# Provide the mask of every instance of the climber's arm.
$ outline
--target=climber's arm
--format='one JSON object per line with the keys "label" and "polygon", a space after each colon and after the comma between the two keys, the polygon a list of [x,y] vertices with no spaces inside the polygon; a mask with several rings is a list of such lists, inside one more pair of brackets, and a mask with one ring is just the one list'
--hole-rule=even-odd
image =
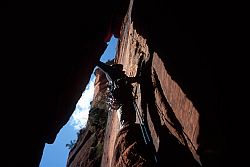
{"label": "climber's arm", "polygon": [[111,75],[110,77],[111,71],[110,66],[100,61],[98,61],[97,65],[106,75],[107,80],[112,81]]}
{"label": "climber's arm", "polygon": [[103,72],[108,73],[110,72],[110,66],[100,61],[98,61],[97,65]]}

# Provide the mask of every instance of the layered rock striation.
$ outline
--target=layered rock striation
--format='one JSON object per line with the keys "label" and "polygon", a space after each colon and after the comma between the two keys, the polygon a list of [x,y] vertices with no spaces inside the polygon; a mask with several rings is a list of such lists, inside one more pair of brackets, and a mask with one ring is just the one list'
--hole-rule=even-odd
{"label": "layered rock striation", "polygon": [[[183,18],[179,16],[178,11],[177,4],[171,4],[174,10],[165,10],[164,6],[159,2],[143,2],[139,0],[135,1],[130,1],[130,5],[127,13],[123,21],[121,29],[117,54],[115,59],[115,63],[123,64],[126,75],[131,77],[135,76],[139,69],[140,75],[140,80],[133,84],[134,104],[137,119],[135,123],[121,128],[119,125],[119,115],[116,111],[110,112],[107,121],[101,165],[102,167],[129,166],[192,166],[196,167],[205,166],[221,166],[223,160],[223,145],[224,137],[221,130],[222,126],[219,122],[222,118],[222,111],[219,106],[220,82],[216,72],[211,67],[217,68],[217,62],[213,62],[207,53],[200,53],[199,48],[203,47],[196,41],[204,41],[198,37],[200,31],[183,30],[181,26]],[[142,58],[142,62],[138,63],[140,58]],[[196,26],[195,22],[192,26]]]}

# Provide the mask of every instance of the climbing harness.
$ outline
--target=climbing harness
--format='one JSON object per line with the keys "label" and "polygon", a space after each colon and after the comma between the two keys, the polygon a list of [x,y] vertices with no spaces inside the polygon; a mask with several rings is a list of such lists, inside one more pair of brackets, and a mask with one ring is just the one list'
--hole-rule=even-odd
{"label": "climbing harness", "polygon": [[[137,91],[133,92],[133,87],[131,84],[132,88],[128,86],[129,90],[124,90],[127,91],[132,91],[131,97],[126,97],[128,98],[132,98],[133,107],[137,118],[138,118],[139,124],[141,131],[142,136],[146,146],[152,151],[150,151],[154,157],[156,164],[158,164],[158,159],[157,155],[152,149],[153,146],[152,145],[153,143],[150,137],[150,133],[148,131],[144,121],[143,116],[135,100],[136,99],[138,98],[136,92]],[[119,92],[119,89],[124,88],[124,87],[119,86],[118,82],[113,82],[113,84],[111,84],[110,83],[109,92],[110,96],[109,105],[111,105],[110,109],[117,110],[123,105],[126,105],[122,103],[127,103],[119,100],[117,102],[116,96],[123,96],[120,94],[112,94],[117,91]],[[123,120],[121,118],[121,125]],[[117,84],[115,87],[114,83],[115,84]],[[127,82],[126,84],[128,84]]]}

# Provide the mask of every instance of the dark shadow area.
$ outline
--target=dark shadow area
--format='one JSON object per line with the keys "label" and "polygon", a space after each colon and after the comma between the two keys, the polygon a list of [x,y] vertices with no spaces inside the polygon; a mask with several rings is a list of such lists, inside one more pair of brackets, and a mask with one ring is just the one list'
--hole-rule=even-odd
{"label": "dark shadow area", "polygon": [[[165,96],[163,90],[162,90],[160,82],[158,77],[154,69],[153,74],[153,75],[155,83],[156,89],[158,89],[159,93],[165,109],[166,109],[167,115],[170,120],[170,122],[165,118],[161,118],[167,120],[171,126],[175,129],[180,138],[184,143],[184,146],[188,148],[186,149],[190,149],[188,147],[188,143],[185,137],[185,133],[181,124],[177,118],[173,110]],[[156,103],[155,104],[157,107],[159,111],[160,107],[158,107]],[[163,111],[160,110],[158,113],[162,113]]]}
{"label": "dark shadow area", "polygon": [[[15,166],[30,166],[37,167],[41,159],[45,143],[52,144],[61,128],[66,124],[74,110],[75,106],[86,86],[91,76],[91,74],[107,45],[106,44],[114,32],[117,37],[124,15],[127,10],[128,0],[119,1],[109,0],[107,1],[88,1],[80,2],[44,1],[40,2],[34,1],[2,1],[0,7],[5,9],[0,11],[1,32],[0,37],[1,65],[0,69],[1,73],[1,98],[3,103],[2,108],[7,110],[0,115],[5,118],[10,118],[14,124],[6,126],[3,124],[1,129],[4,136],[8,136],[7,146],[4,149],[6,161],[12,162],[12,151],[16,150],[16,161],[12,163]],[[18,124],[18,130],[14,133],[16,128]],[[17,141],[16,136],[21,136]],[[25,143],[23,147],[20,143]]]}
{"label": "dark shadow area", "polygon": [[199,121],[200,123],[199,141],[200,146],[199,150],[204,158],[211,155],[203,155],[208,150],[212,150],[217,162],[223,161],[227,142],[225,136],[227,132],[230,137],[230,131],[227,126],[230,124],[229,120],[224,118],[226,115],[230,115],[228,106],[231,99],[226,95],[228,90],[229,76],[231,71],[228,61],[228,57],[224,57],[225,53],[230,54],[227,46],[232,46],[232,39],[227,36],[229,21],[228,23],[229,16],[225,18],[224,13],[230,12],[223,8],[223,4],[206,4],[203,2],[171,2],[157,1],[149,1],[135,0],[133,8],[132,17],[134,27],[138,33],[147,39],[147,43],[152,53],[155,51],[164,63],[167,70],[172,79],[178,84],[186,95],[192,102],[199,113],[200,117]]}
{"label": "dark shadow area", "polygon": [[[179,166],[177,167],[184,166],[192,166],[196,167],[200,166],[196,160],[194,159],[192,154],[188,148],[179,143],[178,139],[173,136],[167,128],[163,128],[160,123],[161,119],[158,113],[158,109],[155,103],[154,88],[151,77],[149,74],[151,73],[152,58],[152,53],[150,58],[145,65],[142,70],[143,71],[141,87],[142,97],[142,109],[145,114],[144,118],[146,121],[148,117],[150,117],[157,136],[153,136],[156,138],[159,138],[160,143],[159,150],[156,152],[152,142],[150,148],[157,156],[158,163],[157,166]],[[179,121],[178,121],[170,108],[169,112],[173,113],[168,113],[172,119],[173,123],[179,131],[180,125]],[[149,126],[153,126],[146,123],[145,127],[149,130]],[[180,132],[181,136],[184,137],[182,132]]]}
{"label": "dark shadow area", "polygon": [[163,167],[167,166],[176,167],[181,167],[185,166],[189,167],[201,167],[201,165],[194,159],[192,154],[189,149],[178,142],[178,141],[170,132],[166,127],[167,126],[163,126],[159,129],[160,135],[160,140],[158,154],[160,158],[161,156],[160,166]]}
{"label": "dark shadow area", "polygon": [[[4,136],[9,136],[3,139],[5,153],[3,158],[7,162],[12,162],[14,166],[38,166],[42,152],[45,143],[53,143],[57,133],[68,120],[89,79],[92,72],[103,51],[106,47],[106,43],[112,33],[119,32],[119,26],[122,22],[123,15],[128,1],[124,0],[119,4],[114,0],[105,1],[58,2],[48,1],[3,1],[3,6],[8,5],[1,13],[0,19],[1,23],[0,45],[1,57],[0,67],[1,75],[1,95],[3,111],[1,117],[6,119],[10,118],[13,124],[1,123],[1,131]],[[151,0],[134,0],[134,4],[132,16],[133,24],[139,34],[146,38],[150,49],[158,54],[165,64],[170,75],[182,88],[199,112],[200,116],[200,134],[199,138],[201,155],[212,149],[222,157],[227,153],[227,164],[234,160],[239,151],[230,151],[235,148],[245,148],[243,144],[239,147],[237,143],[244,143],[240,136],[242,132],[235,133],[234,129],[241,129],[247,126],[247,121],[242,121],[246,110],[242,105],[249,103],[242,100],[242,96],[238,92],[245,93],[240,82],[249,75],[239,76],[247,71],[248,64],[242,68],[242,64],[246,64],[242,58],[247,54],[242,52],[245,46],[238,36],[247,36],[243,30],[246,26],[239,22],[243,21],[246,25],[248,21],[247,14],[240,11],[236,3],[192,1],[183,2],[177,1]],[[245,126],[236,127],[239,121]],[[13,161],[13,152],[17,155]],[[240,70],[235,65],[241,66]],[[237,162],[242,162],[242,158]]]}
{"label": "dark shadow area", "polygon": [[160,142],[159,147],[158,154],[161,158],[161,160],[164,159],[164,161],[160,161],[161,163],[160,167],[168,166],[179,167],[184,166],[197,167],[201,167],[201,165],[194,159],[192,154],[189,149],[178,142],[178,141],[170,132],[166,127],[167,126],[162,126],[160,130],[159,131],[161,135],[160,136]]}
{"label": "dark shadow area", "polygon": [[[140,83],[141,93],[141,105],[143,116],[144,125],[147,132],[151,132],[150,131],[147,118],[149,112],[147,111],[152,109],[151,108],[148,103],[151,100],[149,95],[152,95],[152,92],[149,91],[153,91],[151,77],[150,75],[146,75],[151,73],[152,59],[152,55],[149,60],[147,62],[143,61],[141,67],[141,74],[140,79],[141,79]],[[156,167],[159,166],[160,161],[159,157],[160,158],[156,152],[152,138],[151,134],[149,137],[150,142],[149,140],[148,146],[149,150],[152,154],[152,158],[155,155],[157,159],[156,158],[155,165]],[[155,129],[160,129],[160,124],[158,124],[160,122],[160,118],[156,113],[153,118],[151,115],[150,115],[155,127]],[[159,137],[158,131],[156,131],[156,132]],[[157,121],[158,123],[156,123]]]}

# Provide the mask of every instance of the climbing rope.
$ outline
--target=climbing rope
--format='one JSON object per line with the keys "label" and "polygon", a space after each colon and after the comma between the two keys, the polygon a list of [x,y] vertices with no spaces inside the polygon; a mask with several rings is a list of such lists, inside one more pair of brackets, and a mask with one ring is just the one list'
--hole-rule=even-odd
{"label": "climbing rope", "polygon": [[145,126],[144,122],[142,118],[142,116],[136,103],[135,102],[134,100],[133,103],[133,104],[136,110],[135,109],[136,113],[136,114],[138,118],[140,127],[141,127],[142,134],[146,145],[150,143],[151,141]]}
{"label": "climbing rope", "polygon": [[143,117],[135,101],[135,99],[137,99],[138,98],[136,93],[135,93],[137,90],[137,86],[136,89],[133,93],[134,98],[133,99],[133,105],[135,109],[137,117],[139,121],[140,126],[144,140],[144,141],[146,145],[150,143],[151,141],[149,135],[145,126]]}
{"label": "climbing rope", "polygon": [[[136,112],[137,118],[138,118],[140,127],[144,141],[147,146],[151,149],[153,149],[152,148],[151,144],[153,144],[151,138],[150,140],[149,134],[144,122],[143,116],[142,116],[140,111],[135,101],[136,100],[133,100],[133,104]],[[157,165],[159,161],[158,160],[157,154],[152,150],[151,151],[152,155],[153,154],[155,162],[156,162],[155,165],[155,166]]]}

